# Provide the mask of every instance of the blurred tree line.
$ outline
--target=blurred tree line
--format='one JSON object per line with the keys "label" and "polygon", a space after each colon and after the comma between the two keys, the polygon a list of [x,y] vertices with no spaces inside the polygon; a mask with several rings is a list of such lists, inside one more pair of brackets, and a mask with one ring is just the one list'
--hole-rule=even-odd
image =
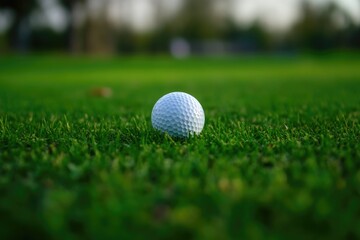
{"label": "blurred tree line", "polygon": [[[302,1],[301,16],[290,30],[280,34],[269,31],[263,24],[257,22],[245,27],[238,24],[229,16],[218,10],[219,1],[213,0],[184,0],[181,8],[169,17],[165,17],[162,0],[152,0],[156,10],[156,26],[152,31],[144,32],[137,32],[128,25],[124,24],[117,27],[109,20],[107,11],[111,0],[102,0],[95,15],[86,9],[86,0],[57,0],[67,12],[68,23],[65,30],[61,32],[56,31],[48,27],[39,27],[33,28],[29,23],[29,17],[31,13],[40,7],[38,0],[0,0],[0,9],[6,9],[11,12],[13,19],[9,28],[0,38],[0,50],[7,51],[23,51],[27,50],[36,51],[51,51],[66,50],[75,53],[103,54],[122,53],[137,53],[141,52],[156,53],[164,53],[169,51],[169,45],[172,40],[180,37],[187,40],[195,51],[200,53],[206,50],[206,46],[215,47],[220,47],[222,51],[231,53],[265,51],[286,51],[307,50],[314,51],[334,49],[360,49],[360,28],[347,13],[334,3],[329,3],[326,7],[319,9],[314,7],[306,0]],[[83,19],[79,20],[77,14],[78,9],[84,10]],[[228,4],[232,0],[224,0],[221,4]]]}

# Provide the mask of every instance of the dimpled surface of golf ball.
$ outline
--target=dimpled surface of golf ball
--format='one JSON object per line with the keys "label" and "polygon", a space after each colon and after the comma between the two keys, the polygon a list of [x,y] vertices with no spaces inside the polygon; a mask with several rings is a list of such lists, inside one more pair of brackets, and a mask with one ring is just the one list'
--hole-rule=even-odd
{"label": "dimpled surface of golf ball", "polygon": [[161,97],[155,104],[153,108],[151,118],[153,127],[158,130],[162,132],[167,132],[171,136],[176,137],[180,137],[184,138],[194,134],[198,135],[202,130],[204,126],[205,120],[205,115],[202,107],[200,103],[192,96],[186,93],[180,92],[172,92]]}

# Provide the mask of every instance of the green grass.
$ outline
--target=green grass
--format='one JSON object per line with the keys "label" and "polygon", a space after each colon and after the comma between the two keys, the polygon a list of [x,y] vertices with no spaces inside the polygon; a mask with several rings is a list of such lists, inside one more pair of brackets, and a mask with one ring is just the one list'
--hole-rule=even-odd
{"label": "green grass", "polygon": [[[59,56],[0,57],[0,239],[30,238],[75,239],[80,237],[86,239],[335,239],[360,239],[360,58],[356,55],[331,55],[321,57],[307,56],[299,57],[197,58],[179,61],[163,57],[151,58],[143,57],[108,59],[90,59]],[[185,91],[195,96],[203,105],[206,117],[205,127],[201,135],[187,140],[178,140],[156,132],[151,128],[150,116],[153,105],[160,96],[172,91]],[[89,90],[98,86],[110,86],[114,93],[112,98],[96,98],[89,95]]]}

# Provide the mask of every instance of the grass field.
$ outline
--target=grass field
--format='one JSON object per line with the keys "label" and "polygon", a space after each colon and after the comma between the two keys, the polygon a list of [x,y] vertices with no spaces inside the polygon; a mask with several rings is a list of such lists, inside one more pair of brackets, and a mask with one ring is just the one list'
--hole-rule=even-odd
{"label": "grass field", "polygon": [[[268,239],[360,239],[360,59],[358,55],[335,54],[320,57],[310,56],[286,57],[266,56],[235,58],[198,58],[183,60],[175,60],[163,57],[131,57],[111,59],[90,59],[59,56],[0,57],[0,239],[77,239]],[[178,140],[155,132],[151,126],[150,116],[153,105],[161,96],[172,91],[185,91],[196,97],[203,104],[207,122],[201,135],[187,140]],[[111,98],[92,97],[89,90],[99,86],[111,87],[114,93]]]}

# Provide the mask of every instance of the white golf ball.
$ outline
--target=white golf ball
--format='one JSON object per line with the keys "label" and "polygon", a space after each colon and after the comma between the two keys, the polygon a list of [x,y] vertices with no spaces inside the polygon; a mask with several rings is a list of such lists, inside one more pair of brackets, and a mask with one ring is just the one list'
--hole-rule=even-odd
{"label": "white golf ball", "polygon": [[194,134],[198,135],[202,130],[204,126],[205,120],[205,116],[204,111],[200,103],[192,96],[186,93],[180,92],[172,92],[161,97],[155,104],[153,108],[151,118],[153,127],[158,130],[162,132],[166,132],[170,135],[176,137],[188,137]]}

